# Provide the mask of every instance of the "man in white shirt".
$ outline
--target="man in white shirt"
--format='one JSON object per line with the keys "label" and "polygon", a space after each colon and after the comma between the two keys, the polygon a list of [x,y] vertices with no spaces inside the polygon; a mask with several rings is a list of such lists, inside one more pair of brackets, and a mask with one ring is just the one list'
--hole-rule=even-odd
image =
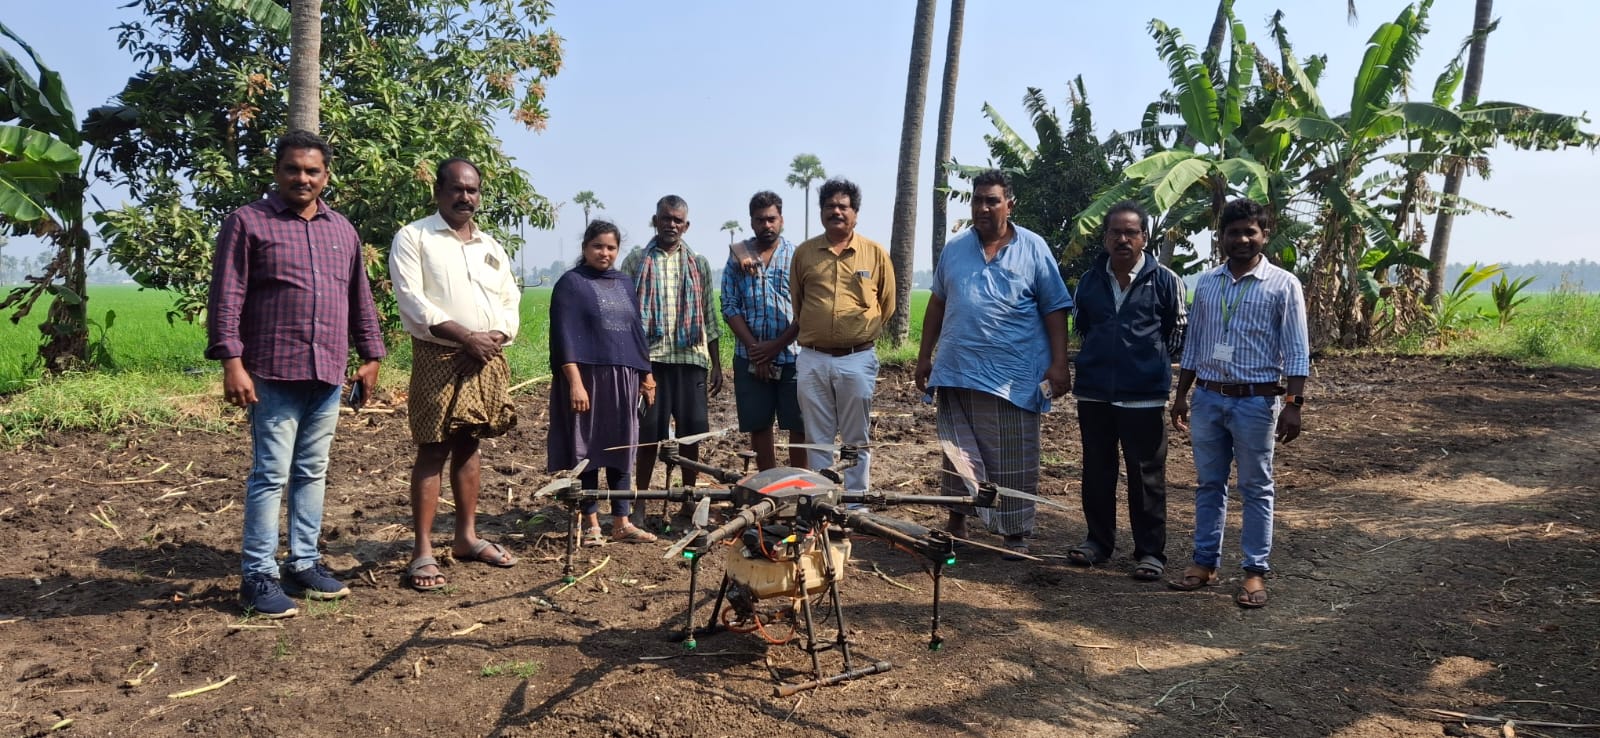
{"label": "man in white shirt", "polygon": [[503,435],[517,420],[509,394],[509,368],[501,349],[515,338],[519,322],[520,291],[511,272],[508,255],[492,236],[477,228],[472,220],[480,202],[481,172],[465,159],[449,159],[439,165],[433,190],[438,213],[406,225],[394,237],[390,255],[390,270],[402,323],[413,340],[413,360],[408,407],[411,433],[419,448],[411,473],[410,491],[415,531],[413,558],[406,571],[409,585],[420,591],[435,590],[447,584],[432,551],[431,533],[446,459],[451,462],[450,478],[455,507],[454,558],[502,567],[512,566],[516,559],[500,545],[477,538],[474,522],[480,483],[479,439]]}

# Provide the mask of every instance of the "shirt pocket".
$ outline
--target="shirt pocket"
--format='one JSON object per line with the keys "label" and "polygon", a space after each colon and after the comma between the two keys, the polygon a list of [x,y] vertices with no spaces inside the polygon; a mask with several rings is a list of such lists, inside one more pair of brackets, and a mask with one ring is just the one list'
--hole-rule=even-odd
{"label": "shirt pocket", "polygon": [[1031,300],[1031,280],[1025,275],[1005,267],[990,267],[982,271],[978,288],[980,292],[980,299],[1009,307],[1019,307]]}
{"label": "shirt pocket", "polygon": [[878,283],[872,270],[855,270],[847,276],[847,292],[856,302],[856,310],[851,312],[857,312],[867,321],[877,318],[879,313],[879,304]]}
{"label": "shirt pocket", "polygon": [[1272,335],[1277,328],[1276,321],[1271,316],[1278,315],[1279,298],[1269,294],[1247,294],[1230,309],[1229,324],[1230,331],[1235,335],[1251,339],[1264,340]]}

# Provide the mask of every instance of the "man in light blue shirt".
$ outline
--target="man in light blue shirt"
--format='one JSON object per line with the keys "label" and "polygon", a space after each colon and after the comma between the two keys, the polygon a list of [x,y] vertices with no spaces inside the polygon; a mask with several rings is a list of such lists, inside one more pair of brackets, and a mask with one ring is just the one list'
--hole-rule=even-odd
{"label": "man in light blue shirt", "polygon": [[[915,377],[918,388],[937,394],[937,432],[941,441],[958,447],[980,480],[1032,494],[1036,493],[1039,467],[1039,414],[1049,409],[1051,400],[1070,390],[1070,364],[1067,352],[1067,314],[1073,303],[1049,247],[1040,236],[1009,221],[1015,200],[1006,175],[991,169],[974,178],[971,204],[973,226],[947,244],[935,269],[931,296],[925,312],[923,334]],[[1034,532],[1035,506],[1033,502],[1003,496],[995,509],[976,511],[992,531],[1004,536],[1006,548],[1027,555],[1027,538]],[[967,495],[965,482],[950,472],[941,480],[945,495]],[[966,511],[952,511],[948,527],[956,536],[964,536]],[[945,460],[946,472],[955,471],[950,459]]]}
{"label": "man in light blue shirt", "polygon": [[[1181,431],[1190,430],[1197,475],[1193,564],[1170,586],[1187,592],[1218,583],[1230,468],[1237,461],[1237,484],[1243,504],[1241,540],[1244,578],[1233,599],[1242,608],[1260,608],[1268,602],[1265,583],[1272,540],[1274,500],[1273,465],[1274,439],[1285,444],[1300,436],[1304,386],[1310,364],[1303,290],[1296,276],[1270,263],[1261,253],[1269,237],[1269,211],[1259,203],[1243,199],[1227,203],[1220,215],[1221,242],[1228,261],[1202,274],[1197,281],[1175,397],[1170,410],[1173,427]],[[1194,394],[1192,420],[1188,395],[1192,385],[1200,387]]]}

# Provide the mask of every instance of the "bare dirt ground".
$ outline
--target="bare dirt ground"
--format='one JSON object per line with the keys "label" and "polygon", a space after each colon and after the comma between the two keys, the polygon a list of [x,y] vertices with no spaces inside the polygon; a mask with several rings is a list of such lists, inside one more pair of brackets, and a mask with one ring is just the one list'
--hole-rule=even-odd
{"label": "bare dirt ground", "polygon": [[[410,548],[406,478],[411,456],[403,413],[345,416],[335,448],[325,525],[327,563],[353,584],[351,598],[275,624],[243,618],[235,604],[242,482],[248,466],[246,437],[132,429],[119,435],[66,435],[0,459],[0,736],[43,735],[67,719],[63,734],[650,736],[820,735],[989,736],[1338,736],[1503,735],[1501,723],[1454,720],[1431,710],[1514,718],[1516,735],[1574,735],[1549,723],[1600,723],[1600,372],[1528,369],[1500,362],[1373,356],[1321,360],[1308,390],[1307,435],[1278,453],[1279,509],[1270,607],[1247,612],[1231,604],[1238,550],[1230,539],[1223,587],[1189,594],[1130,579],[1127,552],[1096,568],[1004,562],[990,553],[969,553],[945,578],[944,649],[926,648],[931,582],[912,556],[860,537],[842,592],[858,658],[894,662],[892,672],[783,699],[773,697],[774,674],[795,675],[809,664],[800,650],[729,632],[705,639],[692,657],[666,638],[680,626],[688,577],[682,560],[663,560],[661,546],[609,546],[580,552],[579,567],[608,566],[559,594],[564,510],[531,503],[528,494],[543,483],[543,390],[522,396],[523,427],[487,446],[480,531],[507,543],[522,561],[509,571],[461,562],[445,567],[451,586],[426,596],[402,587],[399,575]],[[932,410],[917,402],[908,371],[887,369],[879,387],[878,441],[929,442]],[[1079,441],[1071,408],[1046,416],[1045,493],[1077,507]],[[933,492],[938,456],[926,443],[878,451],[873,481],[896,491]],[[1180,567],[1190,552],[1193,468],[1183,437],[1172,436],[1169,558]],[[1043,512],[1035,553],[1060,554],[1084,536],[1079,514]],[[735,436],[727,436],[706,456],[737,465]],[[941,510],[904,508],[889,513],[936,524]],[[229,678],[234,682],[187,698],[169,696]],[[714,400],[716,417],[731,419],[731,397]],[[722,563],[709,558],[702,582],[715,583]]]}

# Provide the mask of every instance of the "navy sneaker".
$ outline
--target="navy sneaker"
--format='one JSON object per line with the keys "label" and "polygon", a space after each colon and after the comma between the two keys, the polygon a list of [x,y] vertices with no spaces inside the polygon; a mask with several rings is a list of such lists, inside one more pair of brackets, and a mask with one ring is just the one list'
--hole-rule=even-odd
{"label": "navy sneaker", "polygon": [[293,617],[299,612],[292,601],[287,597],[277,579],[265,574],[247,574],[243,579],[240,592],[240,602],[247,613],[270,619]]}
{"label": "navy sneaker", "polygon": [[289,594],[313,600],[333,600],[343,598],[351,592],[347,586],[332,576],[332,572],[319,562],[304,570],[296,572],[286,567],[282,569],[284,588]]}

